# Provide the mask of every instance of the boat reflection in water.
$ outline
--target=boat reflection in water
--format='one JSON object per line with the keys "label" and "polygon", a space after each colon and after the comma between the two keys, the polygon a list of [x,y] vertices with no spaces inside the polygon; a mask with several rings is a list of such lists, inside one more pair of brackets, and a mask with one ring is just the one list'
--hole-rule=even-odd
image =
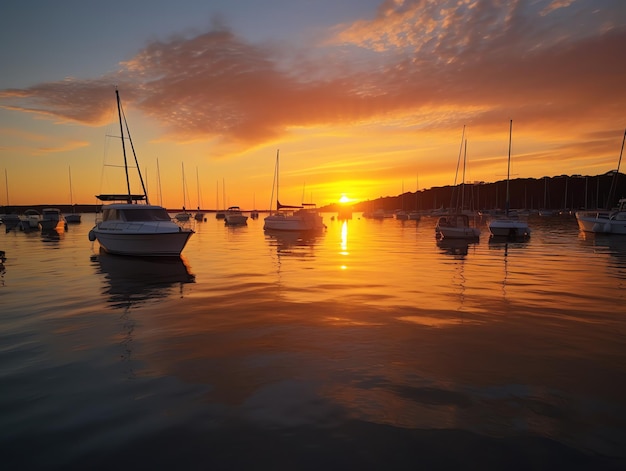
{"label": "boat reflection in water", "polygon": [[65,232],[63,227],[60,226],[55,229],[41,229],[41,238],[43,242],[56,242],[60,241],[63,237]]}
{"label": "boat reflection in water", "polygon": [[437,247],[441,248],[441,252],[447,255],[451,255],[457,258],[464,258],[464,256],[468,255],[469,249],[470,244],[474,245],[474,244],[478,243],[478,239],[474,240],[462,239],[458,239],[442,238],[436,240]]}
{"label": "boat reflection in water", "polygon": [[271,230],[265,229],[265,238],[271,246],[276,247],[277,251],[280,255],[289,255],[306,257],[314,249],[324,232],[323,230],[305,231],[291,231]]}
{"label": "boat reflection in water", "polygon": [[127,257],[109,254],[101,249],[98,255],[92,255],[92,260],[97,268],[99,273],[104,274],[107,284],[103,292],[109,296],[109,301],[116,307],[126,307],[129,303],[133,304],[167,297],[172,287],[195,282],[195,276],[191,273],[188,265],[182,257]]}

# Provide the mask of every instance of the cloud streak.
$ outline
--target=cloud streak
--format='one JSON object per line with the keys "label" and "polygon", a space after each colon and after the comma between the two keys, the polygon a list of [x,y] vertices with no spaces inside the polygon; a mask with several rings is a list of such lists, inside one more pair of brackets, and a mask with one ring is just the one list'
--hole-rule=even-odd
{"label": "cloud streak", "polygon": [[112,86],[119,86],[123,99],[163,126],[168,140],[215,140],[244,149],[280,138],[297,128],[382,122],[404,116],[421,129],[457,129],[461,121],[488,132],[501,128],[509,116],[530,123],[538,134],[565,128],[582,130],[591,120],[598,129],[623,126],[623,111],[626,99],[621,90],[626,72],[622,49],[626,41],[624,6],[618,1],[496,1],[473,0],[437,2],[392,0],[381,3],[376,18],[337,26],[308,51],[292,51],[285,45],[248,43],[224,27],[191,37],[179,37],[150,43],[129,60],[121,63],[118,72],[91,80],[67,79],[26,88],[0,91],[0,105],[8,109],[40,114],[61,123],[74,122],[97,127],[110,117]]}

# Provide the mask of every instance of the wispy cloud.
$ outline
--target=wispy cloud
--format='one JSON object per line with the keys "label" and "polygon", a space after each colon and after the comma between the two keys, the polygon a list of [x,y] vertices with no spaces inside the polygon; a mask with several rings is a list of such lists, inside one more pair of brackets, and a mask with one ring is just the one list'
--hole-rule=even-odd
{"label": "wispy cloud", "polygon": [[599,128],[610,126],[621,128],[626,97],[621,91],[626,71],[622,45],[626,43],[625,12],[619,1],[539,1],[461,0],[438,2],[426,0],[390,0],[382,2],[375,18],[337,26],[308,51],[290,51],[285,45],[249,44],[224,27],[199,35],[152,42],[121,66],[115,74],[90,80],[66,79],[19,90],[1,90],[0,103],[5,108],[41,114],[57,121],[99,125],[110,117],[112,86],[118,85],[125,101],[163,125],[169,139],[216,139],[246,148],[280,137],[298,127],[339,125],[395,119],[398,115],[409,116],[422,127],[458,127],[459,119],[486,130],[502,127],[502,121],[510,117],[534,123],[537,132],[547,132],[568,127],[581,128],[593,120]]}

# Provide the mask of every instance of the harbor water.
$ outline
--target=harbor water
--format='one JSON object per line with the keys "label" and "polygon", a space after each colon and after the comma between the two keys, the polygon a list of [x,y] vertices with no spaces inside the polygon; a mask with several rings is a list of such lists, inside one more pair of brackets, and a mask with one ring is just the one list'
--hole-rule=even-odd
{"label": "harbor water", "polygon": [[324,213],[327,230],[315,235],[264,233],[262,216],[242,227],[229,227],[208,212],[205,221],[192,224],[195,231],[180,259],[147,259],[107,255],[87,237],[94,215],[88,214],[61,234],[0,230],[0,248],[7,256],[0,268],[0,449],[3,469],[257,469],[261,470],[412,469],[620,469],[626,468],[626,237],[581,234],[573,217],[529,217],[532,236],[526,241],[491,241],[484,223],[479,243],[468,244],[435,240],[435,218],[423,217],[420,221],[374,220],[355,216],[346,222]]}

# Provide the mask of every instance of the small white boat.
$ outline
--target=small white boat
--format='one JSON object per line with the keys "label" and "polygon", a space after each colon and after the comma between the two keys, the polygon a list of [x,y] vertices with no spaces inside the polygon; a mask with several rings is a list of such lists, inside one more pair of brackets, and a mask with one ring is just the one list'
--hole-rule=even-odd
{"label": "small white boat", "polygon": [[435,229],[437,237],[448,239],[478,239],[480,235],[480,230],[477,228],[470,225],[469,217],[466,214],[458,213],[453,214],[440,217],[436,225]]}
{"label": "small white boat", "polygon": [[[138,164],[136,167],[143,190],[143,194],[132,194],[130,188],[125,147],[124,143],[125,139],[130,139],[130,135],[124,136],[123,129],[121,139],[124,158],[128,194],[103,194],[96,197],[104,202],[114,202],[103,207],[100,221],[89,231],[89,240],[93,241],[97,240],[104,251],[113,254],[135,256],[179,256],[193,233],[191,229],[181,227],[171,219],[165,208],[149,203],[142,176]],[[121,105],[118,90],[116,89],[117,106],[121,130],[123,123]]]}
{"label": "small white boat", "polygon": [[39,225],[42,231],[58,230],[64,230],[66,227],[66,222],[64,217],[61,212],[58,208],[46,208],[42,210],[42,216]]}
{"label": "small white boat", "polygon": [[493,219],[489,224],[489,228],[491,235],[495,237],[518,238],[524,238],[529,237],[531,232],[527,222],[517,217],[515,212],[509,211],[505,217]]}
{"label": "small white boat", "polygon": [[275,177],[276,197],[277,208],[276,212],[272,213],[264,219],[264,230],[275,231],[313,231],[325,229],[326,227],[321,216],[318,211],[315,204],[304,204],[297,206],[282,205],[278,200],[279,162],[279,155],[277,150]]}
{"label": "small white boat", "polygon": [[582,211],[576,212],[576,217],[579,229],[585,232],[608,234],[626,234],[626,198],[621,198],[619,202],[618,208],[612,211],[600,210],[602,211]]}
{"label": "small white boat", "polygon": [[22,225],[23,229],[27,230],[34,229],[39,229],[39,224],[42,218],[41,214],[37,210],[33,209],[27,209],[24,213],[22,217]]}
{"label": "small white boat", "polygon": [[234,225],[243,225],[247,224],[248,216],[244,215],[241,210],[239,206],[232,206],[227,209],[225,216],[225,224],[233,226]]}
{"label": "small white boat", "polygon": [[495,237],[518,238],[525,238],[530,236],[531,231],[526,221],[520,219],[516,212],[510,211],[510,195],[509,191],[510,173],[511,149],[512,125],[512,120],[510,120],[509,145],[507,175],[505,213],[504,217],[497,218],[490,221],[489,228],[491,235]]}
{"label": "small white boat", "polygon": [[[436,237],[440,239],[462,239],[475,240],[479,238],[480,234],[480,230],[470,225],[469,216],[464,212],[465,202],[464,196],[465,192],[465,171],[467,156],[467,139],[465,139],[465,125],[462,134],[461,146],[459,153],[457,167],[457,174],[461,159],[461,151],[463,151],[463,171],[460,189],[460,195],[457,194],[457,203],[455,212],[440,216],[435,228]],[[455,190],[453,190],[453,196],[456,189],[456,175],[455,177]],[[460,204],[458,202],[460,196]]]}

